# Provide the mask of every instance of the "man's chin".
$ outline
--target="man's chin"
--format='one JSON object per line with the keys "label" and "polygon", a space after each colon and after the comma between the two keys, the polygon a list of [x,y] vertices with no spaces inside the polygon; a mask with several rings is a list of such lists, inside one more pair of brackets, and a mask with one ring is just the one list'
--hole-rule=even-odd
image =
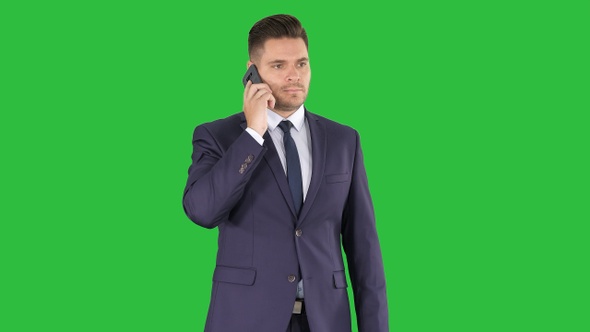
{"label": "man's chin", "polygon": [[287,102],[282,101],[277,101],[276,106],[275,104],[275,109],[283,111],[295,111],[300,108],[303,103],[304,103],[305,99],[301,98],[292,98],[294,99],[287,100]]}

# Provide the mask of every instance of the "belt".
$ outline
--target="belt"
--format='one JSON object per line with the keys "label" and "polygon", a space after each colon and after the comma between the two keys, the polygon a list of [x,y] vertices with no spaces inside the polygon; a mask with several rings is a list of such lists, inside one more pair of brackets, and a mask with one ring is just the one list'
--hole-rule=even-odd
{"label": "belt", "polygon": [[301,314],[304,310],[304,300],[302,299],[296,299],[296,301],[295,301],[292,313],[295,314]]}

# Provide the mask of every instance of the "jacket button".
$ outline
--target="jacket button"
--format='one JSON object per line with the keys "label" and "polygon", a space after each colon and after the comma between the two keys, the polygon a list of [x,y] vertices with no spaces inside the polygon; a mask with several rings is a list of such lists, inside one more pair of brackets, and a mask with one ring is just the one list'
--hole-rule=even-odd
{"label": "jacket button", "polygon": [[302,233],[302,230],[301,229],[297,229],[295,233],[297,237],[301,237]]}
{"label": "jacket button", "polygon": [[290,275],[288,276],[288,280],[291,284],[292,283],[296,280],[296,276],[294,275]]}

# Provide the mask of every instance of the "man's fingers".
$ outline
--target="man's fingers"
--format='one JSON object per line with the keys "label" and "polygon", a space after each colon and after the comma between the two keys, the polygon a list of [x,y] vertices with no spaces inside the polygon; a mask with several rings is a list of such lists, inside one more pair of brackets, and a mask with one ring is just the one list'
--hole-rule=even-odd
{"label": "man's fingers", "polygon": [[263,89],[261,89],[257,91],[252,98],[253,99],[265,99],[274,98],[269,90]]}
{"label": "man's fingers", "polygon": [[244,94],[246,95],[246,94],[249,90],[252,84],[253,83],[249,80],[248,80],[245,86]]}
{"label": "man's fingers", "polygon": [[262,90],[266,90],[270,93],[272,94],[272,91],[268,85],[263,83],[256,84],[252,84],[250,80],[248,82],[245,89],[244,97],[247,98],[251,98],[255,95],[260,91]]}

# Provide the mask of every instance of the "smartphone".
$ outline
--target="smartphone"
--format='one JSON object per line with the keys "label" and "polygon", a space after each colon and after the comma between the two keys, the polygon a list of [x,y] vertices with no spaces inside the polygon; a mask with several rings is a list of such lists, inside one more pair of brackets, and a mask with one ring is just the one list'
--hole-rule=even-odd
{"label": "smartphone", "polygon": [[257,68],[253,63],[248,69],[245,74],[243,78],[243,82],[244,86],[246,85],[249,80],[254,84],[258,83],[262,83],[262,80],[258,72]]}

